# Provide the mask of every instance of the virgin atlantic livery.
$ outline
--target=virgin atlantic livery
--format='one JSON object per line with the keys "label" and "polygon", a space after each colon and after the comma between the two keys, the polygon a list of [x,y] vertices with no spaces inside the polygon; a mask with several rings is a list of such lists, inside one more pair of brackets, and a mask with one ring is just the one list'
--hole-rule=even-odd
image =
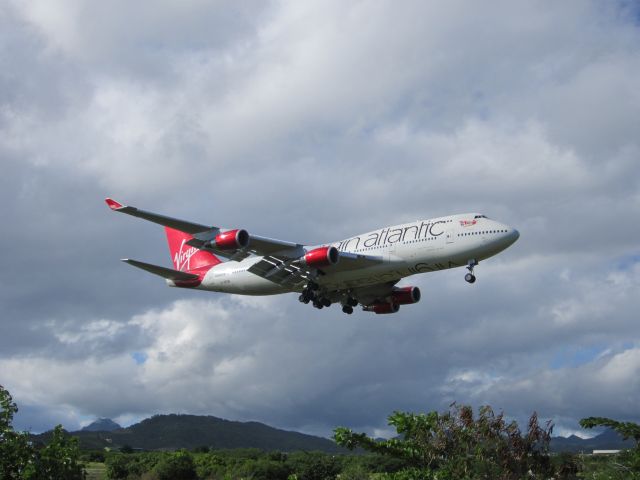
{"label": "virgin atlantic livery", "polygon": [[[475,283],[474,267],[481,261],[497,254],[519,239],[519,231],[477,213],[459,214],[388,227],[348,238],[331,244],[310,246],[254,235],[243,229],[228,229],[181,220],[123,205],[107,197],[106,203],[112,210],[144,219],[164,226],[174,265],[173,269],[128,259],[122,261],[164,278],[169,286],[246,295],[268,295],[297,292],[301,302],[321,309],[335,303],[341,303],[342,311],[350,315],[358,304],[362,305],[364,311],[382,314],[398,312],[400,305],[417,303],[420,299],[420,289],[414,286],[396,287],[401,278],[416,274],[466,266],[465,281]],[[228,261],[224,262],[218,257],[225,257]]]}

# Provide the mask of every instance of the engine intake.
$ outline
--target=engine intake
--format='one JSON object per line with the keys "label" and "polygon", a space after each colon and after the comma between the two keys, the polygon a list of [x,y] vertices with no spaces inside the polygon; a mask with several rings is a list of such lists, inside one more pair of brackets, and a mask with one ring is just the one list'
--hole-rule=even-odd
{"label": "engine intake", "polygon": [[306,253],[303,258],[303,261],[307,266],[315,268],[331,266],[337,264],[339,260],[339,253],[336,247],[330,246],[317,248]]}
{"label": "engine intake", "polygon": [[376,303],[364,307],[363,310],[373,312],[376,314],[390,314],[399,312],[400,307],[397,303],[384,303],[380,302]]}
{"label": "engine intake", "polygon": [[216,236],[212,243],[214,247],[223,250],[230,250],[244,248],[249,245],[249,235],[247,231],[243,229],[235,229],[220,233]]}
{"label": "engine intake", "polygon": [[412,304],[419,302],[421,298],[421,293],[419,288],[414,286],[408,286],[410,287],[395,288],[392,292],[391,296],[392,302],[399,305]]}

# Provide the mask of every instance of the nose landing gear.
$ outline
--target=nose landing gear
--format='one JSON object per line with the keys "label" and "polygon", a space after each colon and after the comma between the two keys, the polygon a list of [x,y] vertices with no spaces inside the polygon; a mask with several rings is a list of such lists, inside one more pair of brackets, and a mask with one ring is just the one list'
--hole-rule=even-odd
{"label": "nose landing gear", "polygon": [[468,262],[467,269],[470,273],[465,274],[465,279],[468,283],[473,284],[476,280],[476,278],[473,272],[474,272],[474,267],[479,264],[478,263],[475,259],[470,259]]}

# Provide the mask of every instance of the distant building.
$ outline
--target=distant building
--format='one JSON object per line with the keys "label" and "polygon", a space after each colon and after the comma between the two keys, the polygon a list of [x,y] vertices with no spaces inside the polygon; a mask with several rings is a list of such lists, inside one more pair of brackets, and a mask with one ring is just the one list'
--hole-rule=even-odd
{"label": "distant building", "polygon": [[616,454],[620,452],[620,450],[617,450],[614,449],[610,450],[593,450],[593,455],[611,455]]}

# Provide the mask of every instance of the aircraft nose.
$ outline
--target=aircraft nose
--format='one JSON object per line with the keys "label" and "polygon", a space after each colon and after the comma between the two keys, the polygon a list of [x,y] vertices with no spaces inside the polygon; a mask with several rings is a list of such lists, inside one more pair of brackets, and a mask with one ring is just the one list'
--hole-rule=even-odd
{"label": "aircraft nose", "polygon": [[513,237],[513,241],[515,242],[520,236],[520,234],[518,230],[514,229],[513,228],[511,234]]}

